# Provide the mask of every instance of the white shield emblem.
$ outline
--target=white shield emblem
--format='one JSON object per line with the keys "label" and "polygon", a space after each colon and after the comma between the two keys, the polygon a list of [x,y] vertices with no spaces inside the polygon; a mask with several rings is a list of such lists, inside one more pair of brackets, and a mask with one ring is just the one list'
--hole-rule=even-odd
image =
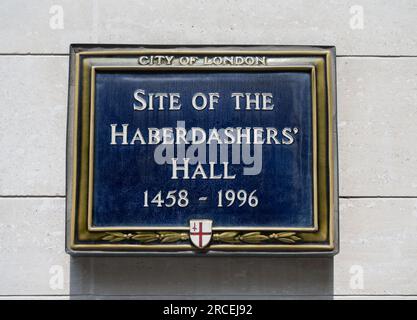
{"label": "white shield emblem", "polygon": [[195,246],[199,248],[203,248],[207,246],[209,243],[211,239],[212,235],[212,220],[208,220],[204,219],[206,220],[190,220],[190,237],[191,241]]}

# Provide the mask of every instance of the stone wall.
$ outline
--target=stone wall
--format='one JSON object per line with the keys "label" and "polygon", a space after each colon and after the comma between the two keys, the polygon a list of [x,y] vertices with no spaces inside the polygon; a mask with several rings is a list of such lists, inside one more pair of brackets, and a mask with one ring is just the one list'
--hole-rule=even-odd
{"label": "stone wall", "polygon": [[[130,298],[284,298],[417,297],[417,1],[334,1],[210,0],[206,1],[60,0],[2,0],[0,6],[0,242],[0,297],[79,298],[117,297]],[[69,48],[70,43],[197,44],[266,44],[335,45],[337,50],[337,72],[340,181],[340,253],[332,259],[323,258],[71,258],[64,250],[65,226],[65,157]]]}

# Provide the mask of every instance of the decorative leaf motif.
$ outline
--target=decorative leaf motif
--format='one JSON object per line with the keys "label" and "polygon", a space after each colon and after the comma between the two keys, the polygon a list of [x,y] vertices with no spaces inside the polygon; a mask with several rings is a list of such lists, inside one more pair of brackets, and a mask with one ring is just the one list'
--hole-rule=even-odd
{"label": "decorative leaf motif", "polygon": [[165,231],[161,231],[163,232],[158,232],[159,235],[163,237],[171,234],[175,234],[175,232]]}
{"label": "decorative leaf motif", "polygon": [[118,242],[131,238],[132,234],[126,234],[119,232],[107,232],[105,237],[102,238],[102,240],[104,240],[112,242]]}
{"label": "decorative leaf motif", "polygon": [[240,241],[238,237],[238,232],[225,232],[218,234],[214,234],[213,237],[214,240],[217,241],[228,243],[239,243]]}
{"label": "decorative leaf motif", "polygon": [[106,232],[106,235],[101,239],[105,241],[116,242],[127,240],[132,240],[137,241],[141,243],[149,243],[159,241],[162,243],[171,243],[180,241],[184,241],[189,239],[189,235],[186,233],[168,232],[136,232],[135,234],[118,232]]}
{"label": "decorative leaf motif", "polygon": [[163,235],[161,234],[162,239],[161,242],[164,243],[170,243],[179,241],[181,239],[181,235],[178,233],[166,233]]}
{"label": "decorative leaf motif", "polygon": [[137,232],[136,235],[132,236],[132,239],[140,242],[147,243],[154,242],[154,241],[158,240],[158,236],[156,233],[148,232]]}
{"label": "decorative leaf motif", "polygon": [[240,234],[239,232],[232,232],[215,233],[213,236],[213,240],[218,242],[238,244],[239,243],[247,243],[254,244],[267,242],[276,242],[276,241],[288,244],[294,244],[298,241],[302,241],[302,238],[298,236],[297,237],[295,232],[284,232],[267,234],[263,234],[260,232],[252,232]]}
{"label": "decorative leaf motif", "polygon": [[[301,237],[297,236],[295,232],[285,232],[265,234],[258,232],[254,232],[242,233],[234,231],[226,231],[228,232],[217,233],[213,234],[213,240],[217,242],[233,244],[245,243],[254,244],[269,242],[276,242],[276,241],[287,244],[294,244],[303,239]],[[118,242],[126,240],[131,240],[146,244],[154,242],[168,243],[172,243],[189,240],[189,234],[170,231],[156,232],[145,231],[143,232],[130,233],[116,232],[106,232],[104,237],[101,238],[101,240],[112,242]]]}
{"label": "decorative leaf motif", "polygon": [[126,234],[119,232],[111,232],[113,233],[109,233],[115,237],[119,237],[123,238],[127,235]]}
{"label": "decorative leaf motif", "polygon": [[282,233],[278,233],[276,234],[278,238],[285,238],[290,237],[295,235],[295,232],[280,232]]}
{"label": "decorative leaf motif", "polygon": [[265,235],[263,235],[259,232],[249,232],[251,233],[247,233],[240,236],[241,241],[249,243],[259,243],[265,241],[269,239],[269,237]]}
{"label": "decorative leaf motif", "polygon": [[278,240],[284,243],[292,244],[296,242],[296,241],[293,240],[289,238],[278,238]]}

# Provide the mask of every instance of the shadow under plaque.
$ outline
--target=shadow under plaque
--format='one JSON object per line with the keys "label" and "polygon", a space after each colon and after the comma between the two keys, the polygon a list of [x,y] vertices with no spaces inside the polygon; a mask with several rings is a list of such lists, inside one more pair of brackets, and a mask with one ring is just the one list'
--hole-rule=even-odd
{"label": "shadow under plaque", "polygon": [[208,298],[215,299],[231,299],[235,298],[246,299],[288,299],[297,298],[332,299],[334,291],[333,286],[333,257],[316,257],[312,258],[292,257],[288,258],[278,257],[71,257],[70,268],[70,293],[72,299],[93,299],[97,298],[106,299],[200,299]]}

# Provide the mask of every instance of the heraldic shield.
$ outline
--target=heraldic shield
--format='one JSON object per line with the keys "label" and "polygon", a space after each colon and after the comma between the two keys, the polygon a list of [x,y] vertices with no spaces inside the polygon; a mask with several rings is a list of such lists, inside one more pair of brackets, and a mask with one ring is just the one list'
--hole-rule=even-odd
{"label": "heraldic shield", "polygon": [[190,220],[190,237],[191,241],[196,247],[201,249],[207,246],[209,243],[211,239],[212,235],[212,220],[205,219],[203,220]]}

